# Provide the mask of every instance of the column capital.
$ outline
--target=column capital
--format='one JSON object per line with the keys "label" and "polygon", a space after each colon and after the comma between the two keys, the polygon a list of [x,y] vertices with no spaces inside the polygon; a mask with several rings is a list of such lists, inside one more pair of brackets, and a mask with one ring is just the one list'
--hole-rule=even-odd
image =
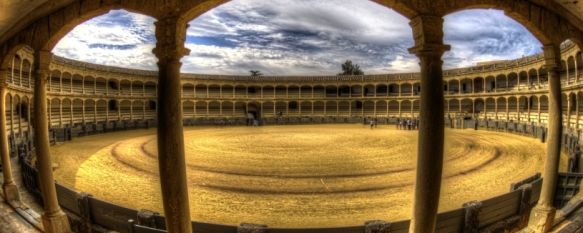
{"label": "column capital", "polygon": [[36,70],[42,70],[46,71],[50,70],[50,66],[53,56],[52,52],[47,50],[38,50],[40,51],[35,51],[34,56],[34,65]]}
{"label": "column capital", "polygon": [[424,54],[431,55],[431,54],[440,56],[446,51],[450,50],[450,46],[443,43],[443,19],[441,16],[429,15],[419,15],[413,18],[412,18],[409,24],[412,28],[415,45],[411,48],[409,50],[410,53],[418,55]]}
{"label": "column capital", "polygon": [[551,44],[547,44],[542,47],[543,51],[544,59],[545,60],[544,67],[548,70],[554,70],[559,71],[562,69],[561,62],[561,52],[560,47],[559,45]]}
{"label": "column capital", "polygon": [[186,31],[189,25],[183,21],[180,17],[176,16],[171,16],[165,18],[159,19],[155,24],[156,28],[155,33],[157,41],[156,48],[153,49],[153,52],[160,61],[179,61],[183,56],[187,55],[191,52],[184,46],[186,37]]}

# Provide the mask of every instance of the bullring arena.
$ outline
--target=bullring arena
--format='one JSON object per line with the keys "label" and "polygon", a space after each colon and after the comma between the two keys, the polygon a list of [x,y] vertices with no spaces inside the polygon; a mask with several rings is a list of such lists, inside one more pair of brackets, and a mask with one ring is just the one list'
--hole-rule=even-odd
{"label": "bullring arena", "polygon": [[[274,227],[310,228],[355,226],[372,219],[395,221],[406,219],[410,213],[415,170],[417,130],[399,130],[396,125],[398,119],[417,119],[419,109],[419,82],[416,73],[346,77],[270,77],[218,76],[183,74],[182,89],[188,188],[192,220],[214,224],[237,225],[242,222],[262,223]],[[48,106],[55,179],[63,186],[89,194],[94,198],[132,209],[163,212],[157,165],[157,146],[154,127],[156,104],[156,78],[154,72],[107,67],[54,57],[48,90],[49,95]],[[500,64],[445,71],[446,109],[446,134],[443,184],[439,212],[455,211],[467,202],[483,200],[508,193],[510,185],[543,170],[546,147],[539,137],[527,137],[539,126],[547,123],[548,98],[547,94],[548,80],[538,55]],[[15,68],[8,80],[15,89],[6,97],[13,134],[26,133],[30,115],[29,97],[24,90],[30,87],[29,73]],[[568,103],[566,121],[571,128],[579,125],[579,100],[583,94],[575,89],[583,76],[576,73],[575,60],[581,61],[581,52],[573,43],[562,46],[566,67],[562,80],[566,87],[563,94]],[[15,67],[30,67],[30,51],[22,50],[13,60]],[[481,125],[475,130],[465,122],[467,118],[496,123],[497,127]],[[253,119],[261,120],[261,127],[247,126]],[[371,130],[368,121],[375,118],[379,125]],[[563,156],[560,169],[565,170],[567,163]]]}
{"label": "bullring arena", "polygon": [[[188,21],[228,1],[203,0],[199,1],[112,1],[56,0],[17,7],[16,3],[6,4],[15,12],[23,11],[21,18],[0,8],[0,154],[2,165],[2,200],[0,207],[0,231],[17,232],[8,225],[25,221],[31,232],[67,233],[72,232],[175,233],[311,233],[554,232],[583,232],[583,195],[579,191],[583,178],[580,146],[583,123],[583,8],[574,8],[578,1],[521,1],[389,0],[373,1],[407,18],[413,37],[413,47],[406,50],[418,58],[420,72],[365,75],[295,76],[248,76],[181,73],[182,60],[187,54]],[[152,44],[158,71],[131,69],[100,65],[57,56],[52,53],[57,43],[78,24],[107,12],[120,9],[154,18]],[[451,47],[444,43],[444,17],[458,11],[478,8],[495,8],[523,26],[542,46],[542,53],[517,59],[485,62],[469,67],[443,70],[443,56]],[[402,129],[401,122],[410,122],[409,129]]]}
{"label": "bullring arena", "polygon": [[[373,130],[361,125],[331,125],[264,126],[259,128],[239,127],[195,127],[185,129],[189,186],[189,194],[194,197],[191,201],[191,214],[197,221],[237,225],[239,221],[264,223],[276,227],[333,227],[357,225],[371,219],[399,220],[407,218],[411,209],[410,202],[414,171],[416,132],[396,130],[394,126],[382,126]],[[59,167],[55,172],[56,179],[63,184],[115,203],[137,209],[141,208],[162,211],[158,182],[154,130],[141,130],[129,132],[90,136],[51,148]],[[447,134],[443,197],[440,210],[445,211],[457,208],[467,201],[479,200],[507,192],[512,181],[518,181],[541,170],[545,145],[534,139],[500,133],[450,130]]]}

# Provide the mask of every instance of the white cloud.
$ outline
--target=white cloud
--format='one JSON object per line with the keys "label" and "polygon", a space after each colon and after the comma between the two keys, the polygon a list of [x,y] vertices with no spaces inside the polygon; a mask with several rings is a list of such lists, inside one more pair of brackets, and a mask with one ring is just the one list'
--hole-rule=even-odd
{"label": "white cloud", "polygon": [[[283,0],[236,0],[222,5],[204,14],[191,22],[186,46],[192,50],[191,55],[183,59],[183,72],[222,74],[246,74],[251,69],[257,69],[268,75],[334,74],[340,72],[340,64],[348,59],[361,66],[366,73],[414,72],[419,69],[416,57],[408,53],[407,49],[413,45],[411,29],[406,18],[387,8],[370,1],[358,0],[297,0],[292,2]],[[151,70],[156,70],[156,59],[151,51],[155,45],[153,18],[121,11],[114,11],[103,16],[95,18],[77,27],[58,44],[53,52],[58,55],[99,64]],[[479,61],[512,59],[540,52],[540,44],[526,29],[504,15],[501,11],[489,10],[469,10],[450,15],[445,18],[445,42],[452,45],[452,50],[444,54],[445,68],[469,67]]]}

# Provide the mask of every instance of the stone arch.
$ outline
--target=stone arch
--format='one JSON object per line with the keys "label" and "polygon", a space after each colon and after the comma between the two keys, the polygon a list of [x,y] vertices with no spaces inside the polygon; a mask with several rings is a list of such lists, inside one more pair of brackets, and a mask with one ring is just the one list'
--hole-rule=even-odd
{"label": "stone arch", "polygon": [[485,100],[485,114],[487,118],[491,118],[495,117],[496,107],[496,101],[495,99],[490,97]]}
{"label": "stone arch", "polygon": [[[302,85],[300,88],[301,95],[300,98],[311,98],[312,94],[312,87],[307,85]],[[303,114],[303,109],[302,112]],[[311,107],[311,104],[310,105]],[[303,105],[302,106],[303,108]]]}
{"label": "stone arch", "polygon": [[485,102],[483,98],[477,98],[473,100],[474,108],[474,114],[480,114],[484,112],[485,108]]}
{"label": "stone arch", "polygon": [[454,79],[447,81],[447,86],[449,94],[457,94],[459,92],[460,88],[460,81],[455,79]]}
{"label": "stone arch", "polygon": [[32,62],[28,59],[24,58],[22,62],[21,73],[21,79],[19,84],[23,87],[31,87],[32,73]]}
{"label": "stone arch", "polygon": [[470,114],[474,113],[473,105],[473,101],[472,100],[468,98],[465,98],[460,101],[461,109],[461,113],[464,114]]}
{"label": "stone arch", "polygon": [[57,98],[54,98],[50,100],[49,111],[51,119],[51,125],[56,125],[60,124],[60,120],[59,120],[61,116],[60,114],[61,104],[61,100]]}
{"label": "stone arch", "polygon": [[399,102],[395,100],[390,100],[388,104],[388,112],[390,116],[398,116],[399,112]]}
{"label": "stone arch", "polygon": [[524,71],[520,71],[518,75],[519,88],[522,89],[526,89],[528,88],[529,78],[528,80],[528,75],[527,71],[523,70]]}
{"label": "stone arch", "polygon": [[[293,101],[288,101],[287,104],[288,114],[290,115],[294,115],[294,116],[299,114],[300,110],[299,101],[291,100]],[[298,92],[299,94],[299,90],[298,88]]]}
{"label": "stone arch", "polygon": [[131,91],[131,81],[127,79],[123,79],[119,81],[120,93],[122,95],[130,95]]}
{"label": "stone arch", "polygon": [[491,75],[485,78],[485,87],[486,85],[485,91],[488,92],[494,92],[496,88],[496,77],[495,77]]}
{"label": "stone arch", "polygon": [[83,93],[83,81],[84,77],[82,75],[78,74],[74,74],[72,77],[72,87],[73,93],[79,94]]}
{"label": "stone arch", "polygon": [[538,71],[539,83],[539,85],[543,85],[548,84],[548,73],[547,69],[543,66],[541,66]]}
{"label": "stone arch", "polygon": [[412,105],[411,101],[409,100],[403,100],[400,104],[400,110],[401,116],[406,117],[412,117],[411,113]]}
{"label": "stone arch", "polygon": [[383,97],[388,95],[388,85],[386,84],[380,84],[375,87],[375,92],[376,96]]}
{"label": "stone arch", "polygon": [[132,102],[129,100],[120,100],[119,103],[119,112],[121,116],[121,119],[119,120],[127,120],[131,118],[131,114]]}
{"label": "stone arch", "polygon": [[288,106],[286,102],[282,101],[277,101],[275,104],[276,114],[279,115],[278,113],[281,113],[281,115],[286,116],[287,116],[287,108]]}
{"label": "stone arch", "polygon": [[200,98],[206,98],[207,96],[207,90],[208,86],[205,84],[197,84],[195,87],[195,97]]}
{"label": "stone arch", "polygon": [[329,115],[337,115],[338,109],[338,102],[336,101],[326,101],[325,110],[325,115],[331,116]]}
{"label": "stone arch", "polygon": [[472,93],[474,89],[473,86],[473,80],[469,78],[464,78],[460,80],[460,92],[463,93]]}
{"label": "stone arch", "polygon": [[481,77],[477,77],[473,79],[473,84],[474,92],[479,93],[481,93],[485,91],[484,89],[485,79]]}
{"label": "stone arch", "polygon": [[209,115],[215,117],[213,116],[218,116],[220,115],[221,107],[221,103],[218,101],[210,101],[208,104],[208,111]]}
{"label": "stone arch", "polygon": [[508,74],[507,79],[508,84],[507,87],[510,90],[516,88],[517,88],[519,81],[519,77],[517,73],[516,72],[512,72]]}
{"label": "stone arch", "polygon": [[300,97],[300,87],[297,85],[292,85],[288,86],[288,94],[289,98],[296,99]]}
{"label": "stone arch", "polygon": [[276,114],[274,110],[275,105],[274,102],[270,101],[269,101],[262,103],[263,107],[263,116],[266,117],[272,117]]}
{"label": "stone arch", "polygon": [[541,114],[541,120],[542,122],[546,122],[548,119],[548,114],[549,103],[548,96],[546,95],[541,95],[539,99],[539,106]]}
{"label": "stone arch", "polygon": [[234,105],[234,103],[230,101],[225,101],[221,103],[221,115],[226,116],[232,116],[234,113],[233,109]]}
{"label": "stone arch", "polygon": [[322,101],[315,101],[313,104],[314,111],[314,115],[321,116],[323,116],[325,113],[325,103]]}
{"label": "stone arch", "polygon": [[402,96],[409,96],[413,94],[413,88],[412,84],[408,83],[404,83],[400,85],[399,89]]}
{"label": "stone arch", "polygon": [[19,51],[25,49],[31,51],[32,51],[32,48],[31,48],[25,44],[19,43],[21,44],[16,44],[12,46],[10,46],[0,59],[0,70],[10,69],[14,58],[17,57],[20,59],[20,57],[18,54]]}
{"label": "stone arch", "polygon": [[375,105],[376,105],[376,116],[387,116],[388,106],[388,105],[387,101],[381,100],[379,101],[377,101]]}
{"label": "stone arch", "polygon": [[234,86],[232,85],[222,85],[221,88],[222,97],[225,98],[234,98]]}
{"label": "stone arch", "polygon": [[72,113],[73,115],[72,108],[72,102],[70,99],[66,98],[63,98],[61,102],[61,113],[62,111],[61,119],[63,120],[63,124],[66,125],[70,125],[73,119],[72,118]]}
{"label": "stone arch", "polygon": [[569,56],[567,59],[567,70],[568,78],[569,82],[574,82],[576,78],[575,76],[577,68],[575,62],[575,57],[573,56]]}
{"label": "stone arch", "polygon": [[389,96],[399,96],[400,90],[400,85],[393,83],[388,86],[388,90]]}
{"label": "stone arch", "polygon": [[262,87],[263,89],[263,94],[264,98],[268,98],[267,97],[271,98],[275,98],[275,87],[270,85],[269,85]]}
{"label": "stone arch", "polygon": [[[313,87],[313,94],[314,98],[321,98],[326,97],[327,87],[326,87],[322,85],[317,85]],[[336,91],[333,92],[336,93]]]}
{"label": "stone arch", "polygon": [[145,102],[142,100],[134,100],[132,103],[132,118],[135,119],[145,119]]}
{"label": "stone arch", "polygon": [[499,117],[503,117],[501,118],[506,119],[506,113],[507,101],[505,97],[498,97],[496,100],[497,116]]}
{"label": "stone arch", "polygon": [[[311,115],[312,111],[312,102],[308,101],[301,101],[300,104],[300,108],[301,114],[305,116],[308,115],[308,116]],[[303,96],[303,91],[302,94]]]}
{"label": "stone arch", "polygon": [[[196,101],[195,104],[195,112],[196,116],[207,116],[207,102],[205,101]],[[239,104],[238,102],[237,104]]]}
{"label": "stone arch", "polygon": [[209,96],[207,97],[212,98],[219,98],[221,95],[221,86],[218,84],[210,84],[208,87],[208,92]]}
{"label": "stone arch", "polygon": [[528,71],[528,79],[529,89],[533,89],[534,87],[539,85],[538,70],[533,68]]}
{"label": "stone arch", "polygon": [[182,96],[185,97],[196,97],[194,96],[195,90],[194,85],[191,83],[185,83],[183,84],[182,85]]}
{"label": "stone arch", "polygon": [[452,99],[448,100],[445,101],[447,101],[447,105],[444,106],[447,106],[448,113],[453,114],[454,116],[458,114],[460,111],[460,101],[457,99]]}
{"label": "stone arch", "polygon": [[[195,104],[194,102],[190,100],[187,100],[182,102],[182,110],[184,118],[193,118],[195,113]],[[205,110],[206,112],[206,109]]]}
{"label": "stone arch", "polygon": [[365,84],[363,88],[363,96],[368,97],[374,97],[376,94],[376,89],[375,85],[371,84]]}
{"label": "stone arch", "polygon": [[363,110],[364,116],[365,116],[369,117],[374,115],[375,105],[376,104],[372,101],[367,100],[363,101]]}
{"label": "stone arch", "polygon": [[61,90],[60,82],[61,76],[62,74],[60,70],[53,70],[50,75],[48,83],[49,90],[52,92],[60,92]]}
{"label": "stone arch", "polygon": [[135,96],[143,96],[144,92],[144,85],[143,81],[139,80],[134,80],[136,81],[132,81],[131,84],[132,95]]}
{"label": "stone arch", "polygon": [[496,76],[496,89],[499,91],[506,91],[506,90],[508,87],[508,77],[504,74],[500,74]]}
{"label": "stone arch", "polygon": [[283,85],[277,85],[275,88],[275,97],[278,98],[286,98],[287,96],[287,87]]}
{"label": "stone arch", "polygon": [[349,116],[350,110],[350,102],[348,101],[339,101],[338,104],[338,111],[339,115],[345,116]]}
{"label": "stone arch", "polygon": [[76,99],[73,99],[72,104],[73,111],[72,113],[73,117],[72,121],[73,123],[77,123],[82,122],[84,110],[83,105],[84,105],[84,101],[78,98],[74,98]]}
{"label": "stone arch", "polygon": [[93,76],[89,75],[87,76],[85,76],[83,80],[84,84],[83,83],[84,90],[83,88],[84,93],[92,93],[96,92],[96,80]]}
{"label": "stone arch", "polygon": [[146,81],[144,85],[145,85],[145,92],[146,96],[157,96],[157,86],[156,82],[150,81]]}
{"label": "stone arch", "polygon": [[96,117],[98,121],[103,121],[106,119],[107,111],[107,101],[102,99],[101,99],[96,102]]}

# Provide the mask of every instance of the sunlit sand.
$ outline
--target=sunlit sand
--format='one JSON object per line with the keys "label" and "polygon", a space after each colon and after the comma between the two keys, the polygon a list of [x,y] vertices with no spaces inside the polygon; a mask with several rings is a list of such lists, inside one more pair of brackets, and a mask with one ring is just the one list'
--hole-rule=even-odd
{"label": "sunlit sand", "polygon": [[[361,125],[296,125],[290,126],[240,127],[198,127],[184,128],[191,217],[197,221],[237,225],[242,222],[260,223],[279,227],[314,227],[359,225],[368,220],[397,220],[410,218],[415,166],[417,132],[396,130],[394,126],[380,126],[373,130]],[[156,154],[155,130],[137,130],[84,137],[51,148],[54,160],[59,166],[55,172],[56,179],[66,185],[108,201],[132,208],[162,211]],[[482,200],[507,192],[511,183],[532,175],[542,169],[545,145],[536,139],[504,133],[468,130],[446,130],[446,150],[440,211],[454,209],[471,200]]]}

